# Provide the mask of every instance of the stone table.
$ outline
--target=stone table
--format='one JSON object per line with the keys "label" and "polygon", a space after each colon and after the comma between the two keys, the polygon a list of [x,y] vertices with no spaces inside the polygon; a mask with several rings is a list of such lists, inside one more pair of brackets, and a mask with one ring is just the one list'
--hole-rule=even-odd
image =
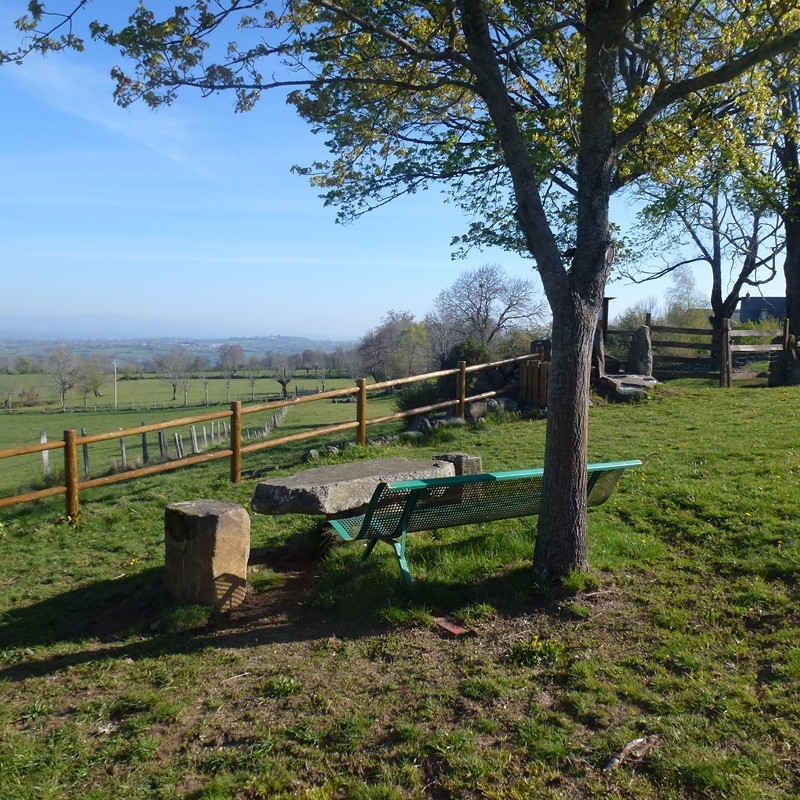
{"label": "stone table", "polygon": [[404,458],[383,458],[317,467],[287,477],[259,483],[251,501],[251,509],[258,513],[273,515],[291,513],[332,516],[363,507],[368,503],[379,483],[388,483],[406,480],[445,477],[457,474],[453,461],[444,456],[441,460],[412,460]]}

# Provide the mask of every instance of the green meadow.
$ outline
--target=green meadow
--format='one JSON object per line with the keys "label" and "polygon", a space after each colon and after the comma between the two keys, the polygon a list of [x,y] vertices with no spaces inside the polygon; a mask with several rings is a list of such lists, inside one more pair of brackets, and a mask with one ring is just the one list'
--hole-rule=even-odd
{"label": "green meadow", "polygon": [[[163,588],[165,505],[181,499],[212,498],[248,506],[258,479],[230,484],[225,461],[83,492],[78,525],[66,524],[62,497],[0,510],[0,798],[252,798],[324,800],[500,799],[773,800],[800,797],[800,429],[792,420],[797,388],[717,388],[697,382],[660,385],[646,402],[610,405],[597,398],[590,411],[590,460],[642,459],[643,469],[625,474],[613,498],[589,514],[590,571],[556,586],[537,583],[531,570],[536,520],[516,520],[411,535],[407,553],[416,583],[406,588],[388,546],[360,566],[360,545],[336,540],[318,517],[250,515],[252,545],[246,602],[228,615],[172,602]],[[321,462],[391,455],[426,458],[446,450],[480,454],[487,471],[541,465],[546,421],[517,413],[381,447],[354,447]],[[252,454],[244,468],[293,472],[304,468],[298,447]],[[435,621],[442,617],[467,629],[466,635],[451,636]]]}

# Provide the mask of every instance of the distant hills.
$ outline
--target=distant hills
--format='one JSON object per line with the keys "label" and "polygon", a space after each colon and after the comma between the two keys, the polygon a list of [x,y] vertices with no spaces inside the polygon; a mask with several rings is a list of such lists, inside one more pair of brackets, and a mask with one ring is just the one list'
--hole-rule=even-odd
{"label": "distant hills", "polygon": [[309,349],[331,353],[339,347],[349,348],[356,344],[351,340],[335,340],[285,335],[271,335],[244,337],[204,335],[202,330],[178,331],[179,326],[159,321],[151,326],[145,321],[107,315],[78,315],[73,316],[18,317],[0,316],[0,356],[18,356],[37,357],[47,352],[56,344],[66,344],[79,355],[100,352],[112,359],[136,361],[147,360],[176,346],[184,346],[196,353],[203,353],[209,356],[222,344],[239,344],[247,356],[263,357],[267,352],[290,355]]}

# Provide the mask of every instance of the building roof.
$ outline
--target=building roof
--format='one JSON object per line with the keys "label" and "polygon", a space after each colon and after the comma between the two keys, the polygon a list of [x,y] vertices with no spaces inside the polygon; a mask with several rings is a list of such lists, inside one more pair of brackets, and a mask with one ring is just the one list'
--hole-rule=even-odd
{"label": "building roof", "polygon": [[760,296],[754,297],[747,296],[741,299],[739,315],[740,322],[756,322],[761,321],[769,317],[779,320],[783,320],[786,315],[786,297],[764,297]]}

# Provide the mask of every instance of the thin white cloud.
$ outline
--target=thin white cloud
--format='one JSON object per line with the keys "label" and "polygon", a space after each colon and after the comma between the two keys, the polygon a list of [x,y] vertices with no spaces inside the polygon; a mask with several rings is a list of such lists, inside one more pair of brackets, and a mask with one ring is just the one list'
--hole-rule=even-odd
{"label": "thin white cloud", "polygon": [[[109,73],[111,63],[79,54],[75,55],[60,54],[49,58],[29,60],[23,67],[0,73],[0,79],[14,82],[19,90],[42,103],[90,124],[121,139],[129,141],[156,153],[160,156],[204,175],[212,175],[197,156],[197,149],[202,143],[196,132],[198,125],[190,113],[178,108],[170,108],[167,113],[155,112],[142,105],[123,110],[113,102],[113,86]],[[91,151],[94,143],[86,141],[86,150]]]}

